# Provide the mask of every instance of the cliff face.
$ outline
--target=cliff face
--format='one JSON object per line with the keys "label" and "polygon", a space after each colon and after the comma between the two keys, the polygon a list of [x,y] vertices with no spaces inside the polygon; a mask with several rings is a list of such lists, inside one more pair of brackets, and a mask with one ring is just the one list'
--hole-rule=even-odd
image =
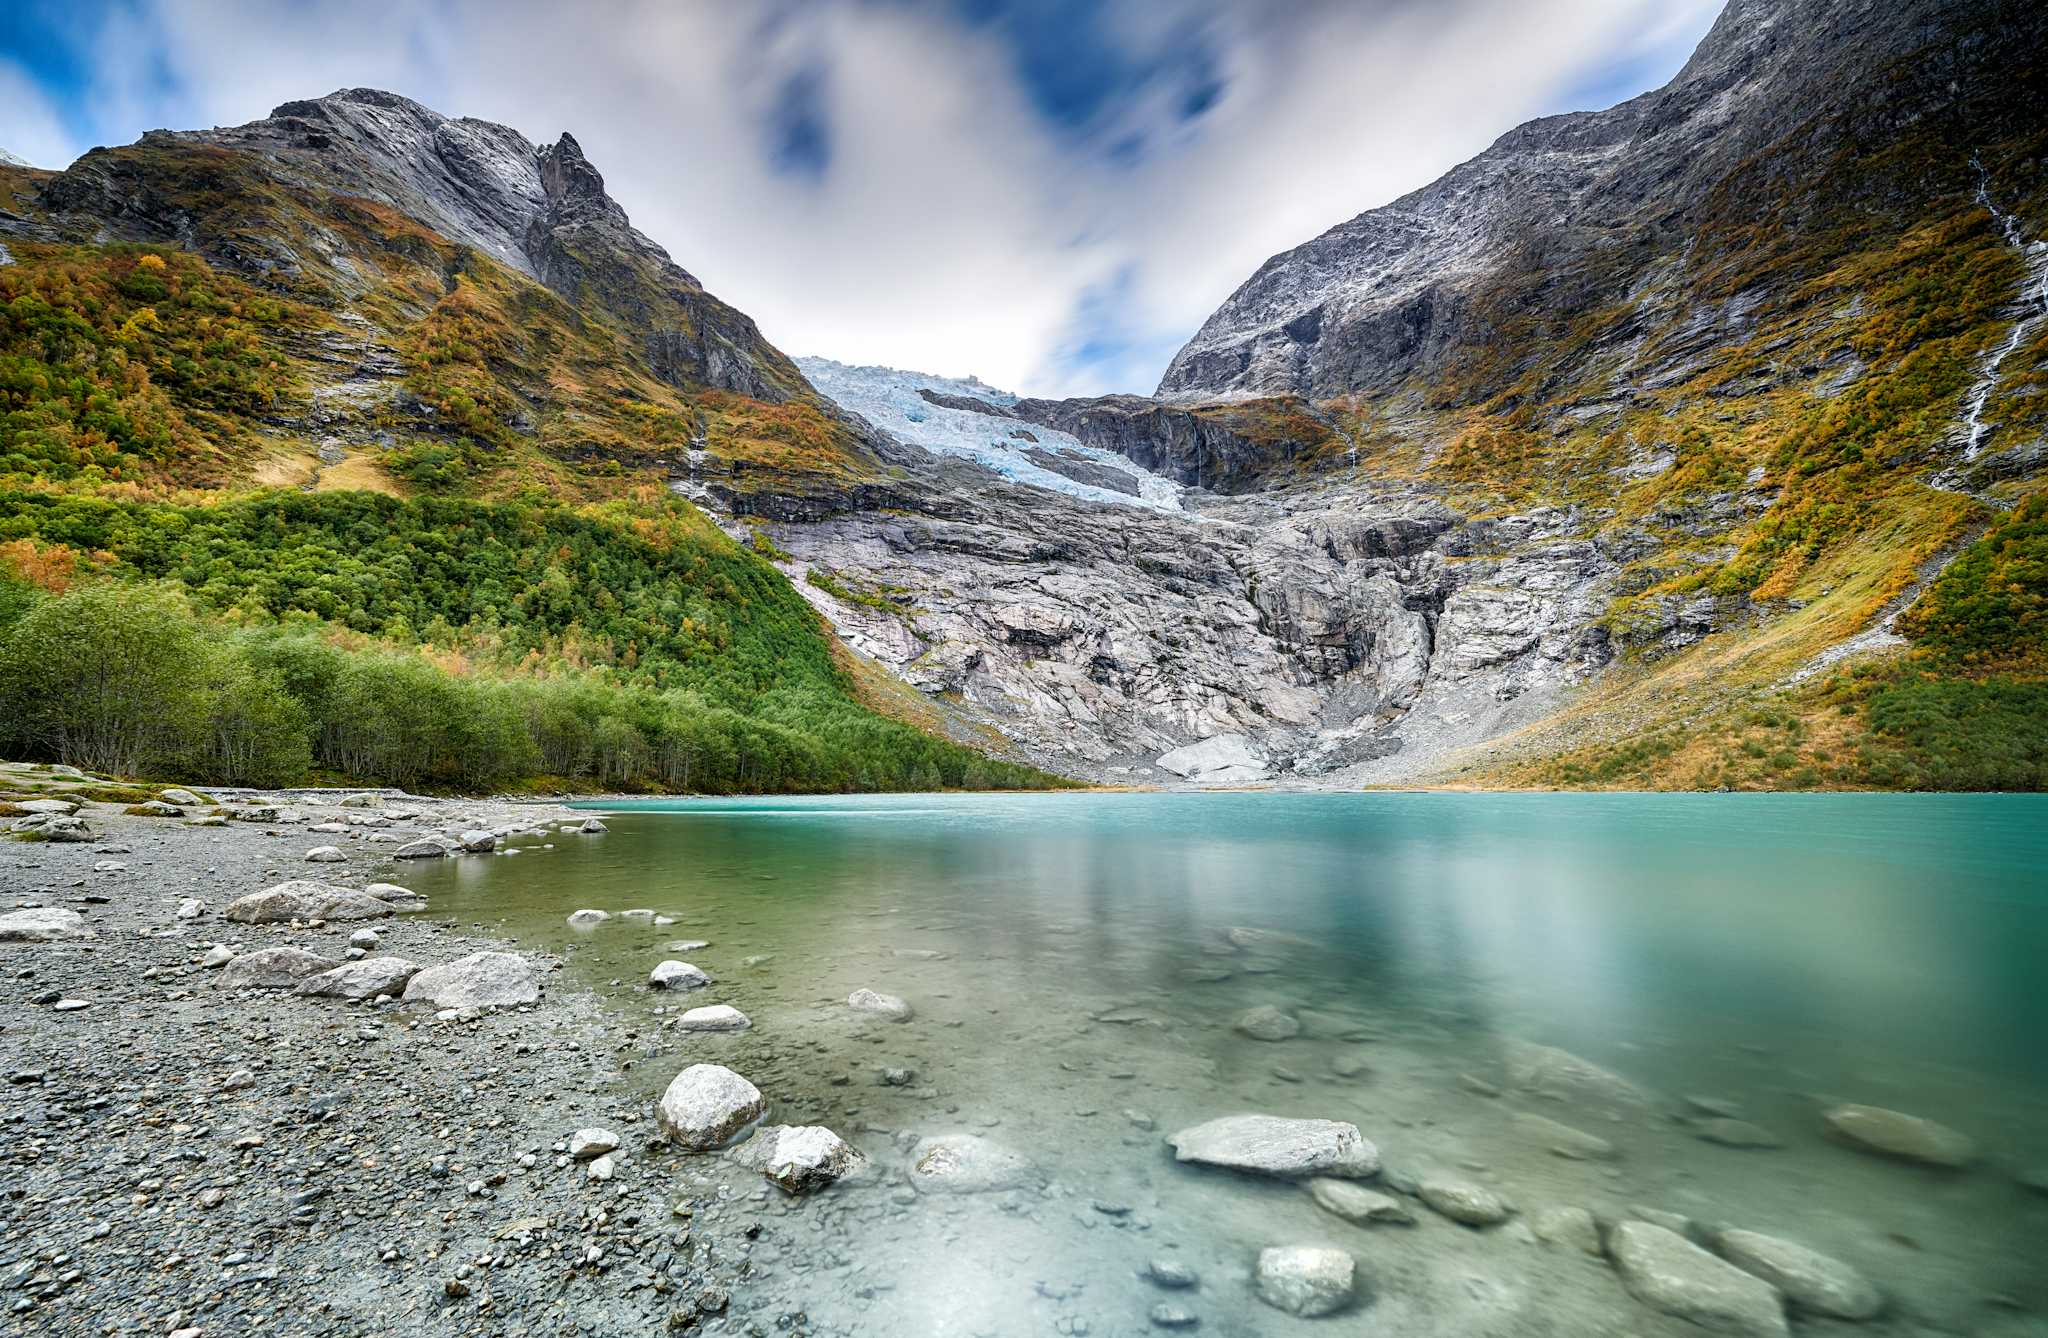
{"label": "cliff face", "polygon": [[[1267,262],[1215,312],[1168,366],[1157,393],[1177,400],[1292,393],[1314,399],[1411,387],[1465,399],[1511,383],[1505,374],[1471,382],[1469,351],[1498,344],[1506,315],[1563,322],[1618,300],[1645,299],[1638,324],[1648,326],[1685,303],[1694,284],[1724,259],[1725,230],[1744,225],[1818,226],[1837,211],[1864,210],[1874,222],[1909,227],[1953,194],[1969,192],[1969,152],[2026,131],[2042,90],[2038,53],[2048,27],[2038,4],[1925,0],[1734,0],[1672,83],[1608,110],[1549,117],[1509,131],[1484,153],[1416,192],[1352,219]],[[1916,135],[1931,134],[1951,151],[1947,163],[1895,151]],[[1864,158],[1853,195],[1833,171],[1846,158]]]}

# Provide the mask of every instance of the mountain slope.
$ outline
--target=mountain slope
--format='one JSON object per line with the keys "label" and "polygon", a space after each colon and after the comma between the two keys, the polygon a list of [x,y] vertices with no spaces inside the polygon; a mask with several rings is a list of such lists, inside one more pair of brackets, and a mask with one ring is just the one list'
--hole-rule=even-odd
{"label": "mountain slope", "polygon": [[[1004,666],[1005,702],[1052,699],[1072,729],[1115,738],[1126,711],[1169,740],[1234,734],[1276,774],[1345,781],[1463,778],[1491,783],[1708,785],[1958,783],[1968,766],[1924,767],[1872,721],[1900,722],[1886,695],[1927,677],[1959,704],[2006,688],[1927,646],[1949,634],[2025,621],[2031,567],[1996,518],[2034,504],[2048,456],[2048,96],[2048,9],[2003,1],[1736,0],[1673,84],[1612,109],[1532,122],[1434,184],[1268,262],[1173,360],[1157,399],[1001,403],[990,421],[1051,425],[1190,486],[1184,510],[1244,524],[1200,581],[1221,601],[1204,610],[1150,590],[1167,521],[1118,526],[1140,552],[1087,558],[1088,583],[1040,582],[1041,624],[1065,630],[1024,654],[997,629],[978,634],[976,663]],[[1207,627],[1226,669],[1194,671],[1202,693],[1162,695],[1117,673],[1145,620]],[[1286,537],[1355,533],[1422,513],[1436,517],[1433,534],[1384,551]],[[1981,577],[1976,596],[1931,604],[1934,575],[1961,552]],[[1128,615],[1089,590],[1108,561],[1150,611]],[[1213,438],[1198,429],[1235,412],[1278,429]],[[942,641],[961,635],[957,596],[929,601]],[[2038,761],[1982,773],[1985,784],[2048,773]],[[1761,737],[1753,718],[1793,721],[1802,738]],[[955,591],[1016,585],[986,571]],[[1384,575],[1392,599],[1355,594]],[[840,542],[833,560],[858,565],[861,550]],[[1097,690],[1058,686],[1077,669]]]}
{"label": "mountain slope", "polygon": [[[1050,779],[922,731],[927,726],[983,747],[1001,741],[930,708],[907,712],[753,548],[712,526],[678,490],[739,509],[830,510],[888,484],[890,442],[816,393],[789,359],[631,227],[571,138],[538,149],[507,128],[448,119],[392,94],[352,89],[231,130],[149,134],[137,145],[92,151],[62,173],[0,166],[0,749],[61,755],[73,736],[63,681],[40,670],[32,642],[69,624],[208,647],[158,667],[179,693],[178,730],[149,725],[149,765],[197,778],[247,780],[250,750],[220,742],[262,732],[275,742],[261,773],[272,782],[313,765],[354,778],[479,786],[547,776],[569,784],[730,789],[862,789],[1045,783]],[[102,598],[118,581],[160,593]]]}

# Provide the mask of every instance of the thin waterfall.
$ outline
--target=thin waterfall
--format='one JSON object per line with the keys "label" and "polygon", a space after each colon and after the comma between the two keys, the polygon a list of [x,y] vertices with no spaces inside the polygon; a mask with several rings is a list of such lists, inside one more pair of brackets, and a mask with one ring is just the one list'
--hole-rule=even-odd
{"label": "thin waterfall", "polygon": [[1967,400],[1965,462],[1976,459],[1984,439],[1994,425],[1984,422],[1983,413],[1998,384],[2003,361],[2027,342],[2034,330],[2048,314],[2048,240],[2027,241],[2016,217],[1999,209],[1990,196],[1988,174],[1976,156],[1971,160],[1980,177],[1976,198],[1992,216],[2010,246],[2019,252],[2026,265],[2021,297],[2022,312],[2005,341],[1985,356],[1981,373]]}

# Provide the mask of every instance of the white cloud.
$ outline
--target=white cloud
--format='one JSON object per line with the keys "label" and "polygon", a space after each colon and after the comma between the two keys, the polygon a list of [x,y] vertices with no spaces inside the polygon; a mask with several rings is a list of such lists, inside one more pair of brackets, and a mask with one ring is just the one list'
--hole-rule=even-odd
{"label": "white cloud", "polygon": [[72,138],[63,125],[58,109],[24,69],[11,60],[0,59],[0,148],[39,167],[54,168],[65,166],[76,156],[71,150]]}
{"label": "white cloud", "polygon": [[[1602,69],[1697,32],[1720,0],[1469,0],[1374,5],[1283,0],[1261,9],[1137,3],[1124,16],[1133,43],[1154,44],[1177,23],[1208,22],[1229,84],[1221,103],[1192,126],[1179,126],[1168,97],[1137,97],[1113,117],[1114,131],[1147,130],[1151,151],[1135,168],[1112,165],[1100,135],[1075,138],[1039,116],[997,31],[964,28],[933,8],[833,0],[763,4],[637,0],[575,9],[534,0],[448,0],[431,7],[324,0],[281,6],[214,0],[160,0],[89,43],[95,131],[114,142],[154,125],[238,123],[280,102],[359,84],[394,88],[449,113],[506,121],[540,141],[571,129],[639,227],[788,351],[966,375],[1038,394],[1148,389],[1175,345],[1267,256],[1424,183]],[[821,178],[775,171],[762,118],[789,75],[817,68],[831,163]],[[47,101],[0,63],[0,108],[36,142],[8,146],[30,158],[68,159],[66,137]],[[1092,293],[1126,353],[1075,365],[1076,313]]]}

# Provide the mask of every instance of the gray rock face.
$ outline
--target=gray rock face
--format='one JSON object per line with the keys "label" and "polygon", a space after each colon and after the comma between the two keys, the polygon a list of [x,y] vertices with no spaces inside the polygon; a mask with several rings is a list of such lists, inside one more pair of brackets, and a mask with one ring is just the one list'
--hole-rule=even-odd
{"label": "gray rock face", "polygon": [[1356,1263],[1346,1251],[1320,1246],[1286,1246],[1261,1250],[1253,1277],[1260,1300],[1291,1315],[1308,1318],[1333,1314],[1351,1303],[1356,1290]]}
{"label": "gray rock face", "polygon": [[848,995],[847,1005],[857,1012],[900,1023],[909,1021],[914,1015],[914,1010],[907,1002],[895,996],[880,993],[863,987]]}
{"label": "gray rock face", "polygon": [[1163,770],[1198,784],[1211,785],[1230,785],[1266,780],[1269,775],[1264,754],[1242,735],[1221,735],[1169,751],[1158,758],[1156,764]]}
{"label": "gray rock face", "polygon": [[225,918],[236,923],[258,924],[319,919],[345,921],[386,917],[395,913],[391,904],[352,888],[306,880],[291,880],[260,891],[247,894],[230,903],[223,911]]}
{"label": "gray rock face", "polygon": [[399,996],[405,985],[420,969],[419,964],[407,958],[388,955],[361,958],[304,978],[295,987],[299,995],[340,998],[355,1001],[375,998],[381,995]]}
{"label": "gray rock face", "polygon": [[1861,1150],[1944,1168],[1962,1168],[1975,1160],[1977,1153],[1974,1142],[1966,1136],[1937,1122],[1877,1107],[1851,1104],[1836,1107],[1824,1113],[1824,1124],[1834,1136]]}
{"label": "gray rock face", "polygon": [[1027,1157],[985,1137],[960,1132],[923,1137],[912,1147],[907,1168],[908,1181],[921,1192],[968,1193],[1008,1190],[1040,1185],[1044,1177]]}
{"label": "gray rock face", "polygon": [[859,1170],[866,1163],[861,1154],[829,1129],[821,1126],[764,1126],[734,1151],[735,1159],[760,1170],[767,1179],[788,1194],[796,1195],[818,1191]]}
{"label": "gray rock face", "polygon": [[[1806,162],[1822,162],[1856,134],[1855,93],[1882,86],[1886,105],[1937,106],[1953,82],[1996,77],[1998,44],[1986,42],[1982,65],[1923,70],[1904,80],[1894,71],[1938,23],[1935,3],[1872,7],[1815,0],[1735,0],[1669,85],[1605,110],[1549,117],[1523,124],[1435,182],[1270,259],[1217,310],[1169,364],[1157,392],[1169,401],[1297,393],[1319,399],[1437,380],[1453,368],[1457,352],[1484,341],[1488,316],[1506,293],[1553,319],[1630,294],[1649,325],[1668,319],[1666,302],[1645,296],[1643,278],[1666,262],[1744,161],[1788,135],[1807,135]],[[1610,274],[1587,289],[1604,250]]]}
{"label": "gray rock face", "polygon": [[63,908],[46,907],[19,910],[0,914],[0,942],[47,942],[67,940],[90,939],[94,936],[79,913]]}
{"label": "gray rock face", "polygon": [[1789,1332],[1779,1292],[1771,1285],[1718,1258],[1665,1228],[1637,1220],[1619,1223],[1609,1235],[1608,1249],[1629,1294],[1652,1309],[1684,1319],[1711,1331],[1749,1338],[1788,1338]]}
{"label": "gray rock face", "polygon": [[1798,1310],[1857,1322],[1875,1317],[1883,1309],[1883,1296],[1861,1273],[1847,1264],[1793,1242],[1749,1231],[1727,1230],[1716,1236],[1715,1245],[1730,1263],[1776,1287]]}
{"label": "gray rock face", "polygon": [[538,974],[529,959],[514,953],[478,952],[445,964],[423,969],[409,979],[402,997],[406,1002],[428,1002],[441,1009],[512,1007],[537,1002],[540,994]]}
{"label": "gray rock face", "polygon": [[1243,1114],[1218,1118],[1173,1134],[1167,1139],[1178,1160],[1273,1176],[1291,1178],[1323,1176],[1357,1179],[1369,1178],[1379,1170],[1379,1151],[1353,1124],[1319,1119],[1299,1119],[1256,1114]]}
{"label": "gray rock face", "polygon": [[657,1122],[670,1141],[689,1151],[709,1151],[725,1146],[762,1115],[766,1105],[758,1088],[730,1069],[714,1064],[696,1064],[685,1069],[671,1081],[657,1104]]}
{"label": "gray rock face", "polygon": [[233,958],[222,967],[214,983],[224,988],[293,989],[308,977],[332,970],[342,965],[333,959],[322,957],[297,947],[281,946],[258,950]]}

